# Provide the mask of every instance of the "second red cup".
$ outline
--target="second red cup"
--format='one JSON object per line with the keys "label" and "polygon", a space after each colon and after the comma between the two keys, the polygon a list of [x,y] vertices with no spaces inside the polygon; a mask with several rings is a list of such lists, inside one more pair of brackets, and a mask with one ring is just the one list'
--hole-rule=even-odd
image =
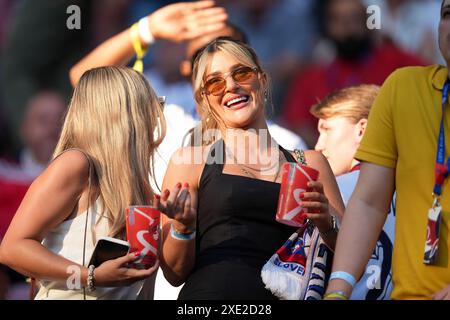
{"label": "second red cup", "polygon": [[285,163],[282,168],[282,178],[277,210],[276,217],[276,221],[290,226],[301,227],[304,225],[306,218],[304,211],[300,204],[301,202],[300,194],[308,191],[307,183],[310,181],[317,181],[319,175],[318,171],[312,168],[294,163]]}
{"label": "second red cup", "polygon": [[130,245],[130,252],[141,252],[140,258],[134,262],[136,267],[140,269],[144,268],[146,269],[154,265],[158,256],[160,232],[160,217],[161,213],[156,209],[150,206],[130,206],[125,209],[127,238]]}

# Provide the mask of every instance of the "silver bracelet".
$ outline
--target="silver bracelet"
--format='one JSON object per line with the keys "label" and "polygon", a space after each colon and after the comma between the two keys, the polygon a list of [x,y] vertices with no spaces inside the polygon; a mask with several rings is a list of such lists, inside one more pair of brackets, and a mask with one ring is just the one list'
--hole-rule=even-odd
{"label": "silver bracelet", "polygon": [[94,273],[95,267],[94,265],[90,265],[88,268],[87,286],[87,290],[90,292],[93,292],[95,289],[95,282]]}
{"label": "silver bracelet", "polygon": [[319,232],[322,237],[327,237],[331,232],[335,231],[336,233],[338,232],[337,221],[337,220],[334,215],[331,215],[331,223],[332,225],[327,231],[323,232]]}

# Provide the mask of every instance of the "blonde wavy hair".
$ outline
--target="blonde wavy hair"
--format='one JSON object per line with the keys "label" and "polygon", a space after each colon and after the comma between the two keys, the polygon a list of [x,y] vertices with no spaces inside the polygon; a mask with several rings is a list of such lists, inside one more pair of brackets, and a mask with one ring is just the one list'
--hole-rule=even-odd
{"label": "blonde wavy hair", "polygon": [[124,208],[131,205],[149,205],[153,196],[153,191],[150,185],[149,177],[154,177],[154,170],[153,159],[155,150],[162,141],[165,134],[165,122],[161,107],[157,96],[144,77],[139,73],[131,69],[122,67],[100,67],[88,71],[84,73],[74,91],[66,116],[59,141],[54,153],[54,158],[66,150],[73,148],[81,149],[89,155],[94,167],[96,192],[103,205],[102,215],[108,219],[109,225],[109,236],[116,237],[123,237],[125,233],[125,223]]}
{"label": "blonde wavy hair", "polygon": [[202,94],[202,89],[208,66],[211,55],[217,52],[223,52],[237,59],[243,65],[253,68],[257,68],[258,72],[265,75],[266,79],[264,86],[262,86],[258,96],[261,101],[265,101],[271,105],[270,92],[270,80],[268,75],[262,68],[258,58],[254,50],[246,44],[240,41],[225,37],[219,37],[200,49],[193,63],[192,79],[194,87],[194,95],[197,106],[197,111],[201,119],[202,144],[208,144],[219,138],[215,136],[209,137],[204,135],[205,132],[212,129],[216,131],[226,127],[223,121],[210,105],[204,94]]}

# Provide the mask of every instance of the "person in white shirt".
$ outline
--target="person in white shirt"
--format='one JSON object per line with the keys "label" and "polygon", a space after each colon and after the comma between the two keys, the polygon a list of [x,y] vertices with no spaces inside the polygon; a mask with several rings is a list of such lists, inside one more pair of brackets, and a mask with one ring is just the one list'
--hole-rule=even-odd
{"label": "person in white shirt", "polygon": [[[374,85],[360,85],[339,90],[331,94],[311,108],[310,112],[319,119],[318,125],[319,137],[315,149],[323,153],[328,160],[335,176],[345,205],[347,204],[355,188],[359,175],[360,162],[353,158],[364,134],[370,109],[379,91],[379,87]],[[395,216],[395,194],[387,218],[379,237],[375,248],[363,275],[356,285],[350,298],[354,300],[382,300],[389,299],[393,288],[391,265],[394,236]]]}

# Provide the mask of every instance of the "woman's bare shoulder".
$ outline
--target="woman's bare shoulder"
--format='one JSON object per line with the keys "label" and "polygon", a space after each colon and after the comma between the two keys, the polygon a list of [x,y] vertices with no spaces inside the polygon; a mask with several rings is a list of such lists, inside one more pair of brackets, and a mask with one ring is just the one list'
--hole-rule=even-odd
{"label": "woman's bare shoulder", "polygon": [[[328,163],[328,162],[324,155],[321,152],[313,150],[303,150],[305,158],[307,165],[319,171],[329,164]],[[289,151],[292,155],[292,156],[296,157],[295,152],[296,151]]]}
{"label": "woman's bare shoulder", "polygon": [[327,160],[326,158],[321,152],[313,150],[305,150],[304,152],[306,160],[309,161],[317,163],[323,163],[327,162]]}
{"label": "woman's bare shoulder", "polygon": [[203,146],[190,146],[177,149],[172,156],[164,179],[163,186],[172,187],[172,185],[181,179],[183,179],[188,182],[193,186],[198,185],[204,167],[207,160],[208,153],[210,149],[211,145],[207,145]]}
{"label": "woman's bare shoulder", "polygon": [[182,147],[176,150],[172,156],[171,159],[172,164],[179,166],[186,166],[190,167],[195,166],[203,166],[206,162],[211,145],[207,145],[203,146],[192,146]]}
{"label": "woman's bare shoulder", "polygon": [[42,175],[42,176],[53,179],[53,178],[58,180],[62,183],[69,183],[73,186],[83,188],[87,182],[89,177],[89,161],[85,155],[81,151],[75,150],[68,150],[57,157],[49,164],[47,168]]}

